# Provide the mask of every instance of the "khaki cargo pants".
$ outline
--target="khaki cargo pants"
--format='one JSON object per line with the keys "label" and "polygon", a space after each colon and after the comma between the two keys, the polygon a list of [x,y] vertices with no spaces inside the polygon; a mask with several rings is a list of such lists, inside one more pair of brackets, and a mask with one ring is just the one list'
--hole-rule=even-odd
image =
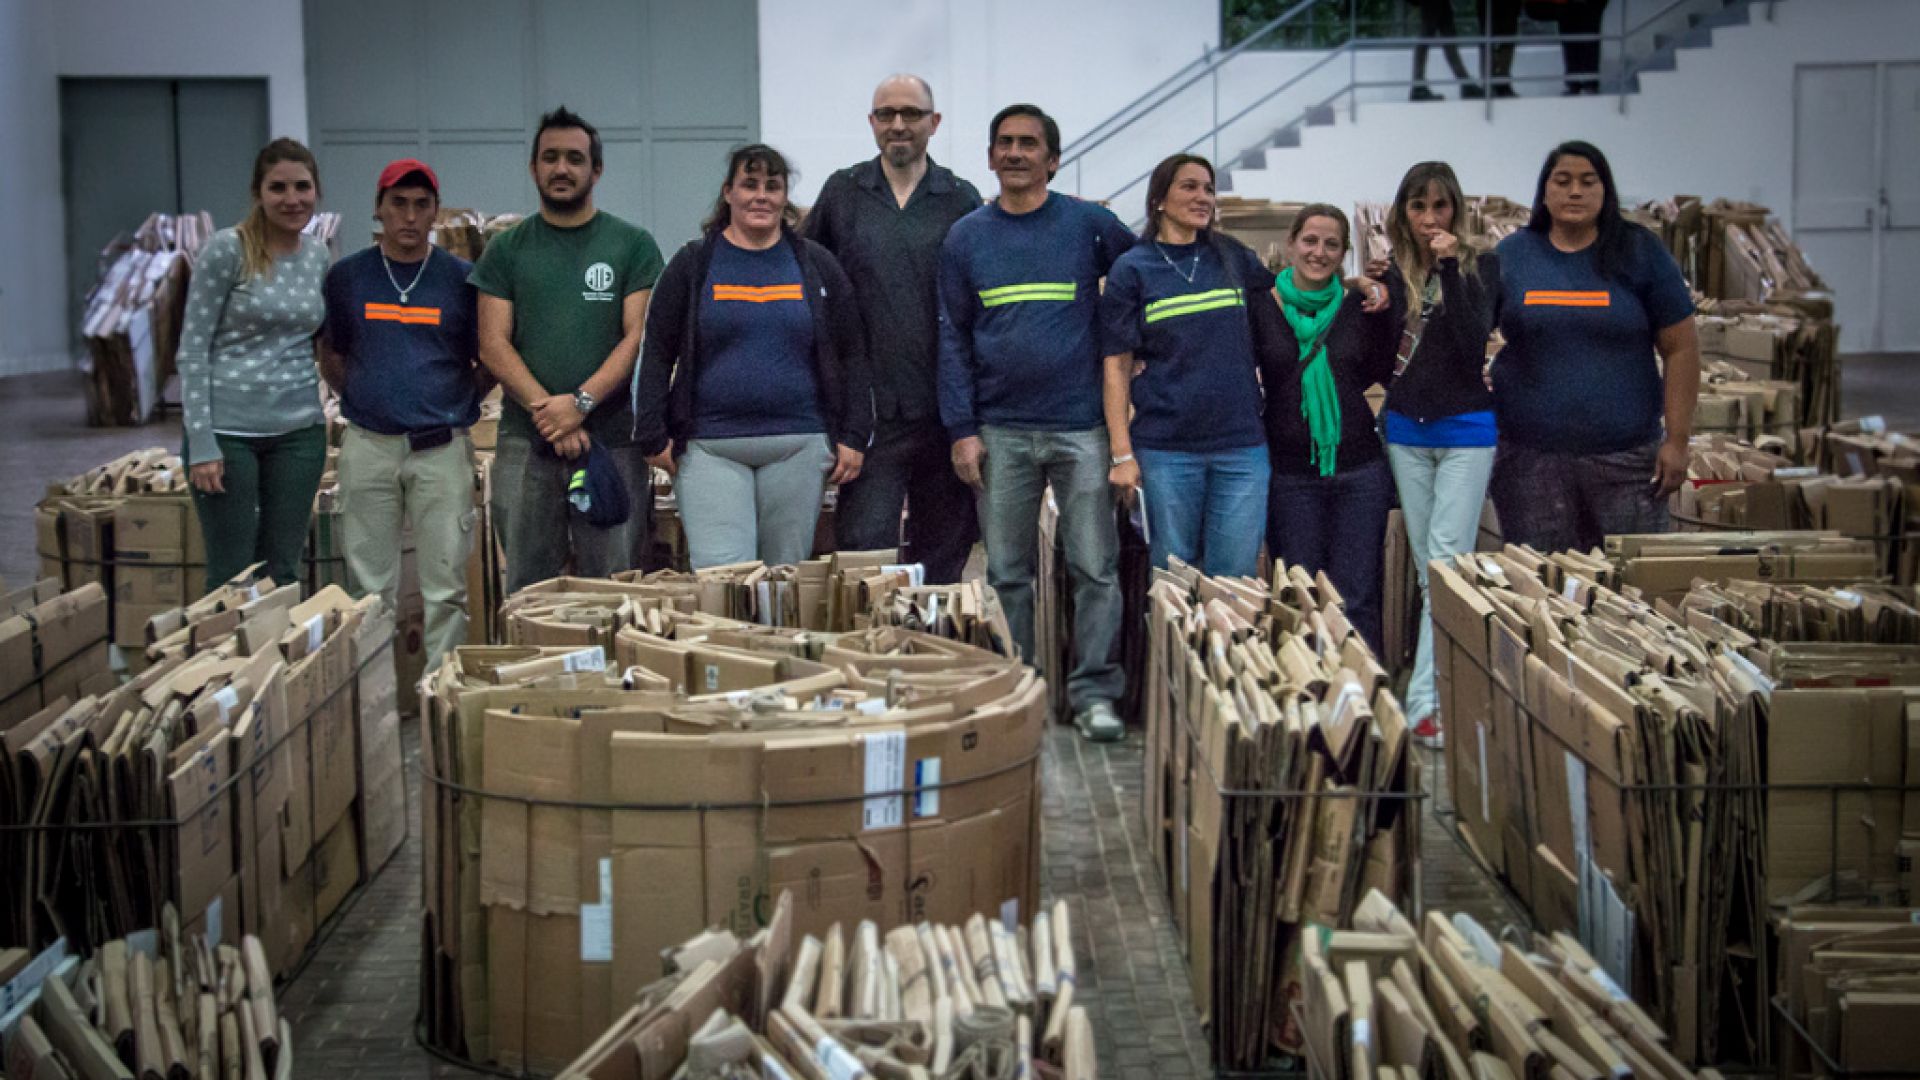
{"label": "khaki cargo pants", "polygon": [[467,570],[477,515],[474,503],[474,462],[471,438],[459,428],[450,443],[424,451],[411,451],[407,436],[380,434],[349,425],[343,438],[338,465],[342,535],[349,589],[356,598],[378,591],[394,607],[400,581],[403,521],[411,529],[425,612],[425,659],[428,671],[434,670],[447,652],[467,641]]}

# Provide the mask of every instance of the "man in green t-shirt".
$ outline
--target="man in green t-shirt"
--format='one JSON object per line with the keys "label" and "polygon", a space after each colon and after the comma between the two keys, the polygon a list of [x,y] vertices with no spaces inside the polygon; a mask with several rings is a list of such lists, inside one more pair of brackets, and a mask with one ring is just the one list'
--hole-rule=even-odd
{"label": "man in green t-shirt", "polygon": [[[650,292],[664,265],[657,243],[647,231],[595,208],[591,194],[603,168],[602,142],[595,128],[563,106],[543,116],[534,141],[530,171],[540,196],[540,211],[490,242],[469,278],[477,290],[480,360],[504,387],[505,402],[492,477],[495,520],[506,559],[509,592],[567,572],[594,577],[642,566],[651,542],[650,468],[632,440],[632,411],[627,389],[638,352]],[[624,524],[600,529],[569,504],[569,482],[596,443],[612,459],[629,494],[632,511]]]}

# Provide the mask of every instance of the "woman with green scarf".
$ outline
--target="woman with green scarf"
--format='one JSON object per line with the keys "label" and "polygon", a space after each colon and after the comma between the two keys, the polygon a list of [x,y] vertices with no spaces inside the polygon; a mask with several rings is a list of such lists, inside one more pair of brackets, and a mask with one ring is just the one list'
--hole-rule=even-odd
{"label": "woman with green scarf", "polygon": [[1324,571],[1343,599],[1347,616],[1376,654],[1381,655],[1380,614],[1383,545],[1388,515],[1394,503],[1394,485],[1366,391],[1391,379],[1400,329],[1405,320],[1405,294],[1396,275],[1383,285],[1363,278],[1350,287],[1339,274],[1351,242],[1347,216],[1333,205],[1313,204],[1303,208],[1288,234],[1287,263],[1275,284],[1294,348],[1264,357],[1265,419],[1271,462],[1267,541],[1270,555],[1311,574]]}

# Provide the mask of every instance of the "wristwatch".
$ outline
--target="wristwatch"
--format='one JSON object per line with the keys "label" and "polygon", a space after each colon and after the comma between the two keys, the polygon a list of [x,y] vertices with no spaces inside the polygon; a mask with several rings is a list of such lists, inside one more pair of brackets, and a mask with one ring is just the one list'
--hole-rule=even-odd
{"label": "wristwatch", "polygon": [[596,402],[594,396],[582,388],[573,395],[573,400],[576,408],[583,417],[588,414],[594,409]]}
{"label": "wristwatch", "polygon": [[1127,454],[1110,458],[1110,467],[1116,467],[1134,460],[1134,456],[1131,452]]}

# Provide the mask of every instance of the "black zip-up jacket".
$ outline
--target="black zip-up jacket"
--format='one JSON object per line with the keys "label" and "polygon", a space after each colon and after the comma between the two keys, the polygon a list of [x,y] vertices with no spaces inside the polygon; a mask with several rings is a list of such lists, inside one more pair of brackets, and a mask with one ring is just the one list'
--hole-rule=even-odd
{"label": "black zip-up jacket", "polygon": [[[684,245],[669,262],[652,292],[638,374],[634,432],[636,444],[648,456],[659,453],[671,441],[676,458],[684,453],[696,412],[695,397],[703,355],[699,324],[700,298],[719,236],[717,229]],[[869,446],[874,426],[873,394],[864,330],[849,280],[830,251],[782,226],[782,242],[793,246],[814,325],[814,370],[827,433],[833,442],[864,452]]]}
{"label": "black zip-up jacket", "polygon": [[[1494,408],[1493,396],[1483,378],[1487,344],[1493,325],[1493,307],[1499,288],[1498,258],[1490,253],[1479,256],[1474,274],[1463,273],[1458,258],[1440,259],[1436,268],[1441,284],[1441,303],[1426,321],[1419,343],[1405,371],[1390,384],[1385,407],[1415,421],[1424,422]],[[1404,282],[1397,269],[1388,277]]]}
{"label": "black zip-up jacket", "polygon": [[[1343,473],[1382,459],[1385,453],[1365,393],[1371,386],[1391,380],[1400,330],[1405,320],[1406,291],[1398,274],[1390,274],[1385,284],[1389,294],[1388,308],[1372,315],[1361,310],[1366,298],[1359,290],[1348,290],[1327,336],[1326,348],[1341,411],[1342,431],[1335,459],[1337,472]],[[1278,325],[1261,336],[1273,339],[1273,346],[1261,349],[1262,377],[1266,398],[1264,417],[1273,471],[1290,474],[1316,473],[1311,434],[1301,408],[1300,359],[1297,339],[1278,305],[1254,305],[1254,318],[1275,320]]]}

